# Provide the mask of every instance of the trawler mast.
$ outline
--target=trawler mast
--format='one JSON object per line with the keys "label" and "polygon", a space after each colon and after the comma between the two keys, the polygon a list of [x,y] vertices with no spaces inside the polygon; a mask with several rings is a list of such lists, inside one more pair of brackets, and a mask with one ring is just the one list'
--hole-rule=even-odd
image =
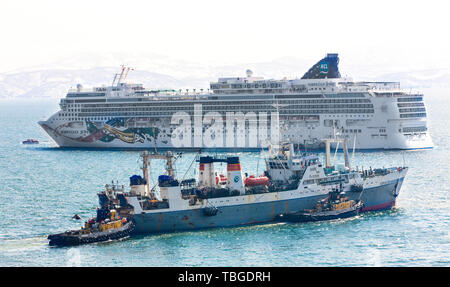
{"label": "trawler mast", "polygon": [[[331,143],[336,143],[337,145],[342,144],[343,148],[344,156],[344,166],[349,169],[351,169],[350,161],[349,161],[348,157],[348,153],[347,138],[340,138],[334,137],[336,138],[327,138],[322,140],[325,142],[326,158],[326,166],[327,168],[331,167],[331,162],[330,147]],[[336,149],[338,148],[337,146]]]}

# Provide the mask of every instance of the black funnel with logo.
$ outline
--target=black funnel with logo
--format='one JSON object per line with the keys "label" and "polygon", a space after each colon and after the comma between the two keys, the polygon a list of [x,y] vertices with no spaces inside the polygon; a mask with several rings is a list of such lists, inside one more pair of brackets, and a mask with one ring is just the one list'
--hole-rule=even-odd
{"label": "black funnel with logo", "polygon": [[302,79],[315,79],[336,78],[340,78],[341,76],[339,72],[338,65],[339,61],[338,54],[327,54],[327,56],[318,62],[312,67],[308,71],[308,72],[303,75]]}

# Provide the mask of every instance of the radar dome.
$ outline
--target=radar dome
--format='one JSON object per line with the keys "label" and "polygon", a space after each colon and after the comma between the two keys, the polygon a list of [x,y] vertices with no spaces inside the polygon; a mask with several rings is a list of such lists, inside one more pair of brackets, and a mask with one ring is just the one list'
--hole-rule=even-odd
{"label": "radar dome", "polygon": [[251,77],[253,74],[253,72],[249,69],[247,69],[246,72],[247,77]]}

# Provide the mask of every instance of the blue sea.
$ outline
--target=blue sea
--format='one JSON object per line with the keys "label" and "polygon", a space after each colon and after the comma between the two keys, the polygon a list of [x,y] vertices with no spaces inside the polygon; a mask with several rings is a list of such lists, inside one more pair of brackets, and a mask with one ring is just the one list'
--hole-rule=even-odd
{"label": "blue sea", "polygon": [[[362,152],[356,152],[354,165],[369,167],[382,167],[406,165],[410,168],[394,209],[387,211],[366,213],[352,219],[315,223],[293,224],[272,224],[233,228],[222,228],[207,230],[135,237],[121,241],[94,244],[76,247],[58,248],[48,246],[46,235],[80,227],[84,221],[71,220],[76,212],[84,219],[94,216],[98,202],[96,193],[113,180],[128,187],[129,176],[140,173],[139,151],[63,149],[58,148],[38,125],[37,121],[46,118],[58,110],[58,99],[40,99],[0,100],[0,266],[450,266],[450,225],[449,177],[450,160],[449,121],[450,102],[446,90],[429,89],[425,91],[431,133],[436,148],[429,150]],[[244,171],[253,174],[261,173],[264,167],[263,155],[257,152],[239,153]],[[185,153],[176,163],[178,175],[183,176],[194,158],[195,154]],[[163,170],[163,162],[152,162],[151,175],[153,182]],[[27,138],[37,138],[42,142],[38,145],[22,146],[21,141]],[[187,175],[197,176],[192,169]],[[342,154],[338,154],[338,159],[342,161]]]}

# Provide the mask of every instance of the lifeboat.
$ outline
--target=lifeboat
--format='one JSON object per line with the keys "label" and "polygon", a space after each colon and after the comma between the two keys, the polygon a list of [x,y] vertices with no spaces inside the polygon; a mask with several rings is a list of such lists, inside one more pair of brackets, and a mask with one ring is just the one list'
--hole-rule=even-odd
{"label": "lifeboat", "polygon": [[269,181],[269,178],[265,176],[262,176],[256,177],[253,175],[251,175],[244,180],[244,184],[247,186],[253,186],[268,185]]}
{"label": "lifeboat", "polygon": [[29,139],[22,141],[22,144],[39,144],[39,141],[36,139]]}
{"label": "lifeboat", "polygon": [[216,176],[216,185],[225,185],[227,181],[227,176],[226,178],[223,174],[219,174],[221,175]]}

